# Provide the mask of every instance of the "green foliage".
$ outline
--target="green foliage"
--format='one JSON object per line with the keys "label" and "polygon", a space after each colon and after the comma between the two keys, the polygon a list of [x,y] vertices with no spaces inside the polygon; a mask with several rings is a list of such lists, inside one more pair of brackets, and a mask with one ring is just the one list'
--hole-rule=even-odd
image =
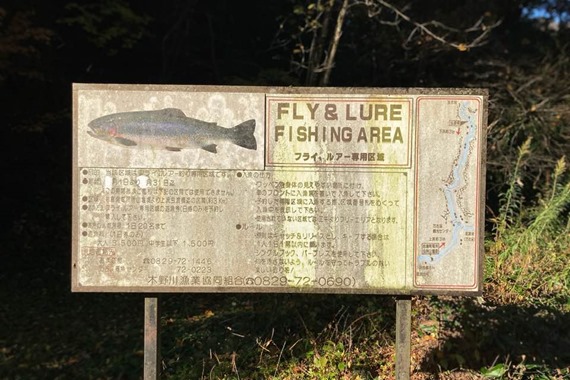
{"label": "green foliage", "polygon": [[542,189],[540,184],[548,183],[557,159],[567,154],[570,150],[570,139],[567,131],[570,124],[570,110],[567,90],[570,73],[570,61],[569,46],[563,42],[563,36],[547,36],[534,33],[527,36],[522,33],[517,44],[518,57],[496,61],[486,69],[489,81],[483,84],[491,89],[490,118],[490,127],[488,133],[488,183],[492,195],[505,191],[499,186],[517,177],[512,173],[523,170],[518,159],[519,153],[516,146],[521,146],[527,139],[532,139],[532,155],[525,155],[524,174],[529,181],[523,197],[517,197],[518,202],[530,207],[535,198]]}
{"label": "green foliage", "polygon": [[[481,373],[485,379],[516,380],[523,380],[527,379],[540,380],[555,380],[567,378],[561,372],[558,374],[551,374],[544,365],[526,363],[524,357],[523,360],[517,364],[509,363],[501,363],[488,367],[481,368]],[[567,370],[565,375],[570,375]]]}
{"label": "green foliage", "polygon": [[508,369],[504,364],[500,363],[488,368],[482,368],[481,370],[481,374],[486,378],[490,379],[494,379],[501,378],[508,370]]}
{"label": "green foliage", "polygon": [[523,160],[530,152],[531,137],[525,141],[525,142],[518,150],[518,154],[515,166],[512,174],[512,178],[506,191],[501,197],[501,203],[499,211],[499,215],[495,222],[496,224],[496,232],[497,238],[499,238],[506,233],[508,227],[515,222],[515,217],[520,210],[521,194],[520,190],[523,184],[520,177],[520,171]]}
{"label": "green foliage", "polygon": [[106,50],[107,54],[114,55],[121,49],[131,49],[145,36],[147,26],[151,20],[150,16],[137,13],[128,3],[122,0],[116,1],[110,0],[81,3],[72,2],[65,5],[67,15],[59,21],[63,24],[71,26],[78,26],[86,35],[88,41],[98,48]]}
{"label": "green foliage", "polygon": [[564,156],[558,160],[552,172],[550,183],[541,188],[537,202],[531,206],[522,207],[522,188],[524,184],[521,175],[520,168],[525,157],[532,155],[529,138],[521,147],[505,194],[501,198],[500,213],[495,219],[495,236],[489,250],[490,255],[487,261],[487,274],[494,296],[506,300],[530,303],[557,303],[566,304],[570,298],[570,268],[568,264],[570,257],[570,235],[568,211],[570,203],[570,182]]}
{"label": "green foliage", "polygon": [[42,54],[46,47],[50,45],[54,32],[47,28],[36,25],[33,11],[25,11],[9,12],[0,6],[0,83],[8,78],[17,79],[21,78],[30,79],[43,79],[44,75],[42,65]]}

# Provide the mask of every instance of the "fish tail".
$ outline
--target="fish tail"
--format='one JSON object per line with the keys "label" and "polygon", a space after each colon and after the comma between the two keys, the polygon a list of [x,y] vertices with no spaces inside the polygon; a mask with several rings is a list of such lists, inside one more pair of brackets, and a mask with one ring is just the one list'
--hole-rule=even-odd
{"label": "fish tail", "polygon": [[231,129],[231,140],[234,144],[247,149],[256,150],[257,148],[257,143],[254,135],[255,127],[255,119],[250,119],[238,125]]}

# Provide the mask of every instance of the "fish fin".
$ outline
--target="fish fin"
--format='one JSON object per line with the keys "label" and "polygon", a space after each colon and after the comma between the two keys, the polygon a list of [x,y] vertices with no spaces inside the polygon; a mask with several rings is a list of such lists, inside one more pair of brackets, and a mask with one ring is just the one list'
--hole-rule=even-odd
{"label": "fish fin", "polygon": [[169,151],[174,151],[178,152],[182,150],[182,148],[177,147],[173,147],[167,146],[164,148]]}
{"label": "fish fin", "polygon": [[137,144],[135,141],[121,137],[114,137],[114,141],[117,143],[121,145],[128,146],[136,146]]}
{"label": "fish fin", "polygon": [[179,117],[185,118],[186,116],[182,110],[175,108],[166,108],[159,111],[166,116],[171,117],[176,117],[181,118]]}
{"label": "fish fin", "polygon": [[231,129],[231,140],[234,144],[244,148],[253,150],[257,150],[257,143],[254,135],[255,129],[255,119],[250,119],[238,125]]}
{"label": "fish fin", "polygon": [[208,144],[210,145],[205,145],[201,147],[202,149],[212,153],[217,153],[217,145],[215,144]]}

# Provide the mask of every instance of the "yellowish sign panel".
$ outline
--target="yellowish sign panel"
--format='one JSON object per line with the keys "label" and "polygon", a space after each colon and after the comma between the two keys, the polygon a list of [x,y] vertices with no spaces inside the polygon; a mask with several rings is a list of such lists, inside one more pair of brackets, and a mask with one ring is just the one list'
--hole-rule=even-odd
{"label": "yellowish sign panel", "polygon": [[479,90],[371,89],[86,85],[74,85],[74,130],[73,291],[205,292],[296,292],[422,294],[450,293],[477,294],[481,289],[486,91]]}

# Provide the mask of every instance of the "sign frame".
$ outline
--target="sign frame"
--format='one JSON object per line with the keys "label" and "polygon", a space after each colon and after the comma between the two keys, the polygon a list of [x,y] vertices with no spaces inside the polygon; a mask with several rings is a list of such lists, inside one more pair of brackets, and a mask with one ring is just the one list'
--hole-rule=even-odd
{"label": "sign frame", "polygon": [[[223,86],[149,85],[87,84],[73,84],[73,157],[72,167],[73,187],[72,210],[72,292],[79,292],[195,293],[223,292],[228,293],[300,293],[410,295],[460,295],[477,296],[481,294],[483,286],[484,248],[484,225],[486,142],[488,90],[484,89],[442,88],[348,88],[329,87],[325,88]],[[82,178],[82,168],[79,164],[80,154],[77,148],[80,140],[84,136],[79,134],[80,124],[79,95],[84,91],[94,91],[114,93],[141,91],[158,94],[166,92],[204,93],[229,94],[234,93],[264,95],[266,99],[280,99],[280,97],[290,97],[294,100],[303,99],[317,94],[325,99],[331,99],[342,102],[343,97],[354,100],[364,95],[377,99],[391,99],[395,97],[415,99],[410,104],[410,122],[412,126],[408,142],[411,156],[407,160],[405,168],[414,178],[414,184],[418,178],[418,151],[419,129],[418,125],[420,116],[416,99],[437,99],[454,101],[460,99],[477,97],[479,103],[478,118],[478,156],[476,173],[477,177],[476,213],[473,217],[476,222],[474,262],[473,267],[473,285],[461,287],[440,286],[436,285],[423,286],[415,280],[412,288],[387,287],[375,288],[358,288],[299,286],[266,287],[262,286],[193,286],[189,287],[171,286],[81,286],[79,271],[82,263],[79,253],[81,246],[81,236],[80,215],[83,207],[81,199]],[[413,200],[414,207],[413,236],[408,236],[414,246],[413,261],[417,259],[415,247],[419,232],[418,219],[418,191],[417,187],[410,196]],[[276,164],[269,161],[264,149],[264,170],[286,166],[302,166],[304,165]],[[268,145],[267,125],[265,125],[262,144]],[[265,124],[269,118],[269,111],[265,109]]]}

